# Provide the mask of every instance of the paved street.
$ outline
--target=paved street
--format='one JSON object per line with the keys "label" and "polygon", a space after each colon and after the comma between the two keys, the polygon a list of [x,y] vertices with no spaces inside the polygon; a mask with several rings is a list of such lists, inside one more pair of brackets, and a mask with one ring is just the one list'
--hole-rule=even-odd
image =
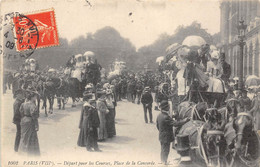
{"label": "paved street", "polygon": [[[71,104],[69,100],[65,110],[58,110],[55,102],[54,107],[54,113],[46,118],[42,109],[39,120],[40,128],[38,134],[40,145],[41,155],[40,160],[45,161],[53,161],[56,166],[80,165],[75,163],[79,161],[84,162],[93,161],[97,165],[103,163],[103,165],[115,165],[113,161],[120,161],[124,162],[129,161],[139,163],[137,161],[150,162],[144,165],[156,166],[160,166],[160,144],[158,140],[158,133],[155,123],[151,124],[145,124],[144,122],[142,106],[128,102],[125,100],[118,103],[116,110],[116,128],[117,134],[114,138],[108,139],[104,142],[99,142],[100,149],[104,152],[99,153],[95,152],[91,153],[87,152],[85,148],[77,146],[77,140],[79,132],[79,128],[78,128],[80,113],[82,102],[79,101],[76,108],[71,108]],[[5,109],[2,112],[3,119],[2,120],[3,127],[2,132],[4,134],[2,140],[2,148],[5,153],[3,164],[7,164],[11,160],[16,160],[21,158],[18,154],[13,151],[14,140],[16,131],[15,126],[12,122],[13,110],[12,111],[13,100],[11,92],[9,91],[4,96],[3,104]],[[171,149],[169,159],[173,165],[173,159],[177,156],[175,151]],[[159,112],[160,111],[153,111],[154,123]],[[18,165],[22,165],[24,158],[20,161]],[[118,162],[117,165],[125,166],[125,164],[121,164]],[[31,158],[27,160],[33,160]]]}

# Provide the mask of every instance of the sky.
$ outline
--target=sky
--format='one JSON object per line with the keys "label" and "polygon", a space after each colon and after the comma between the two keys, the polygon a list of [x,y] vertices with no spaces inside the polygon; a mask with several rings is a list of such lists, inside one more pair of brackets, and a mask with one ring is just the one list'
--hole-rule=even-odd
{"label": "sky", "polygon": [[129,39],[137,49],[143,46],[151,44],[158,38],[160,34],[166,33],[172,35],[177,27],[180,25],[186,26],[195,21],[201,22],[202,28],[206,29],[211,35],[220,31],[220,2],[217,0],[7,0],[1,2],[1,15],[14,11],[22,13],[28,13],[51,8],[54,8],[55,12],[58,31],[60,37],[65,38],[70,42],[72,40],[80,36],[86,36],[87,33],[94,33],[98,30],[106,26],[110,26],[116,29],[120,33],[122,37]]}

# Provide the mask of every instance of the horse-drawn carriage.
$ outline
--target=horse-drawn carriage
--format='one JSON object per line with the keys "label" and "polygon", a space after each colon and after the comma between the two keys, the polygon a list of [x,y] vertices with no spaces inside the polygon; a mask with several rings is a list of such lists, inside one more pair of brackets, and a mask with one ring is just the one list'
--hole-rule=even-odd
{"label": "horse-drawn carriage", "polygon": [[[201,37],[192,36],[185,39],[182,45],[175,45],[166,51],[169,53],[164,59],[163,64],[167,64],[167,60],[172,60],[180,62],[176,64],[177,68],[176,75],[178,86],[189,90],[186,95],[185,101],[179,104],[178,109],[178,120],[190,120],[176,129],[175,133],[177,140],[176,151],[183,157],[189,157],[192,163],[202,166],[258,166],[260,154],[260,142],[259,137],[254,129],[253,122],[254,120],[251,115],[240,110],[240,105],[238,100],[234,98],[227,99],[226,82],[219,76],[205,73],[208,65],[206,60],[210,53],[210,50],[205,49],[206,44]],[[223,70],[220,66],[216,65],[210,70]],[[183,66],[178,67],[178,64],[182,64]],[[183,72],[178,76],[178,72]],[[183,83],[179,81],[183,79]],[[217,50],[213,52],[216,54]],[[165,76],[171,79],[171,77]],[[173,68],[173,73],[175,72]]]}
{"label": "horse-drawn carriage", "polygon": [[73,101],[72,107],[75,107],[75,101],[83,96],[84,89],[86,85],[90,83],[96,86],[96,85],[101,79],[101,72],[100,72],[102,68],[97,62],[96,57],[94,53],[90,51],[88,51],[83,54],[84,55],[80,54],[76,55],[71,58],[67,64],[67,66],[64,72],[66,75],[67,92],[72,99]]}
{"label": "horse-drawn carriage", "polygon": [[[177,144],[176,151],[183,157],[189,157],[192,163],[202,166],[225,166],[229,167],[234,166],[258,166],[260,155],[260,141],[258,133],[254,129],[253,122],[254,120],[250,114],[243,112],[239,112],[239,101],[234,98],[225,101],[226,93],[204,92],[194,92],[190,92],[196,101],[184,101],[178,106],[179,118],[181,120],[189,118],[190,120],[179,128],[176,132]],[[218,108],[212,108],[216,103],[221,104]],[[196,96],[200,96],[200,100],[196,100]]]}

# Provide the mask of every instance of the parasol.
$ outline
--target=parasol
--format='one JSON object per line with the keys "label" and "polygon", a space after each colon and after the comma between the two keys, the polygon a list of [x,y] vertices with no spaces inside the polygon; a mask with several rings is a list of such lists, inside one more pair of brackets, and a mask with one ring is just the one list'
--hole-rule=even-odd
{"label": "parasol", "polygon": [[249,87],[255,86],[259,86],[260,84],[260,78],[259,77],[254,75],[249,75],[251,76],[248,76],[245,82],[245,85]]}
{"label": "parasol", "polygon": [[87,58],[95,59],[95,54],[94,53],[90,51],[86,51],[84,54],[84,56],[89,57]]}
{"label": "parasol", "polygon": [[189,36],[185,38],[182,44],[182,45],[190,47],[201,47],[201,46],[206,44],[206,42],[202,37],[198,36]]}
{"label": "parasol", "polygon": [[156,59],[156,63],[159,63],[160,66],[163,60],[164,62],[164,56],[161,56]]}
{"label": "parasol", "polygon": [[171,45],[166,48],[166,54],[169,55],[175,53],[173,52],[177,52],[178,49],[182,47],[183,46],[177,43],[175,43]]}

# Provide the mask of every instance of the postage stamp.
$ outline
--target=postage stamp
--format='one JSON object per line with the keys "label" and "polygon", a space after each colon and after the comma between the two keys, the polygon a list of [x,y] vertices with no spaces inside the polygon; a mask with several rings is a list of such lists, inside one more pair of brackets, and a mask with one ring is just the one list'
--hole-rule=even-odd
{"label": "postage stamp", "polygon": [[152,167],[188,167],[210,166],[214,167],[259,166],[260,160],[260,36],[260,0],[89,0],[0,0],[0,167]]}
{"label": "postage stamp", "polygon": [[22,15],[13,18],[15,30],[16,39],[16,47],[18,51],[21,51],[29,49],[41,48],[60,45],[59,44],[58,34],[57,30],[55,18],[55,14],[53,9],[46,11],[42,11],[37,13]]}

